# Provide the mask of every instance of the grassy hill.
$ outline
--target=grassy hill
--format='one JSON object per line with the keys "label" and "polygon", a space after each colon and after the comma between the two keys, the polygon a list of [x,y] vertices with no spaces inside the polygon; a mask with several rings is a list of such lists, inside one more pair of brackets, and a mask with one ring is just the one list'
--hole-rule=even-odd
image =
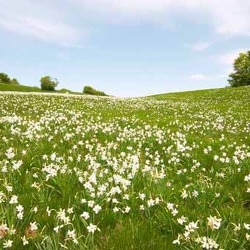
{"label": "grassy hill", "polygon": [[[149,98],[153,98],[158,100],[175,99],[191,100],[193,101],[198,100],[202,100],[207,99],[212,101],[214,99],[216,100],[220,99],[225,100],[228,98],[233,98],[233,100],[237,99],[239,94],[240,93],[244,93],[243,94],[249,91],[249,86],[244,86],[246,87],[234,88],[224,88],[210,89],[200,90],[190,91],[180,92],[161,94],[149,96]],[[234,93],[238,93],[235,96]]]}
{"label": "grassy hill", "polygon": [[41,92],[41,89],[37,87],[33,87],[21,85],[4,84],[0,84],[0,91],[9,91],[26,92]]}
{"label": "grassy hill", "polygon": [[250,223],[249,219],[250,199],[250,87],[241,87],[167,94],[135,99],[103,98],[80,95],[76,96],[44,95],[14,92],[0,95],[0,181],[0,248],[11,242],[13,249],[96,249],[101,250],[122,249],[207,249],[246,250],[250,249]]}
{"label": "grassy hill", "polygon": [[42,90],[38,87],[33,87],[22,85],[3,84],[0,84],[0,91],[6,91],[23,92],[40,92],[57,93],[65,93],[81,95],[86,95],[84,94],[79,92],[75,92],[67,89],[62,89],[51,92],[52,91],[44,91]]}

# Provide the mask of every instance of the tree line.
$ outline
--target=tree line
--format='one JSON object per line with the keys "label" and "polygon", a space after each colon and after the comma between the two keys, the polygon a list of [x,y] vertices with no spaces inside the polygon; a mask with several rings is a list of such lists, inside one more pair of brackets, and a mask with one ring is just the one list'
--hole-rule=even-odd
{"label": "tree line", "polygon": [[16,78],[12,78],[12,79],[5,73],[0,73],[0,84],[8,84],[19,85],[19,83],[17,79]]}
{"label": "tree line", "polygon": [[[41,90],[46,91],[56,91],[56,87],[58,86],[59,82],[57,79],[58,78],[53,78],[49,76],[42,76],[40,80],[40,84]],[[11,79],[6,73],[0,73],[0,84],[5,84],[20,85],[20,84],[16,78]],[[97,90],[90,86],[84,86],[83,91],[83,93],[91,95],[106,96],[108,95],[102,91]],[[63,88],[64,92],[71,92],[70,90],[64,89]]]}

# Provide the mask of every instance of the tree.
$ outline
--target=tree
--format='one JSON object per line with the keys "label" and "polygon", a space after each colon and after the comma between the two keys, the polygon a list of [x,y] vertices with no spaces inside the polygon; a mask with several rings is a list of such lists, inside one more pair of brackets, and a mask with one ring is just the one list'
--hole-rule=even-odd
{"label": "tree", "polygon": [[234,72],[229,75],[229,77],[228,81],[230,86],[233,87],[243,86],[250,85],[250,51],[245,52],[247,53],[240,53],[238,57],[238,58],[235,59],[233,66],[234,68]]}
{"label": "tree", "polygon": [[11,84],[15,85],[19,85],[19,83],[17,79],[15,78],[14,77],[11,81]]}
{"label": "tree", "polygon": [[57,79],[56,78],[54,79],[49,76],[45,76],[40,79],[41,87],[42,90],[51,91],[55,91],[55,89],[59,83]]}
{"label": "tree", "polygon": [[104,92],[100,91],[97,90],[90,86],[84,86],[83,93],[93,95],[103,96],[107,96]]}
{"label": "tree", "polygon": [[4,73],[0,73],[0,83],[7,84],[11,84],[11,80],[8,75]]}

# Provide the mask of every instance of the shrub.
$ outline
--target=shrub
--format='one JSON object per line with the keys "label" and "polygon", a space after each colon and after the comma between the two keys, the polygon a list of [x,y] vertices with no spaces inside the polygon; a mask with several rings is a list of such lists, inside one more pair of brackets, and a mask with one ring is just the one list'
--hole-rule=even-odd
{"label": "shrub", "polygon": [[15,85],[19,85],[19,83],[17,79],[15,78],[14,77],[11,81],[11,84]]}
{"label": "shrub", "polygon": [[0,83],[7,84],[11,84],[11,80],[7,74],[5,73],[0,73]]}
{"label": "shrub", "polygon": [[107,96],[107,94],[103,93],[105,92],[99,91],[90,86],[84,86],[83,93],[92,95],[103,96]]}
{"label": "shrub", "polygon": [[40,79],[41,85],[41,89],[47,91],[55,91],[55,89],[59,83],[57,79],[55,79],[57,78],[53,79],[49,76],[45,76]]}

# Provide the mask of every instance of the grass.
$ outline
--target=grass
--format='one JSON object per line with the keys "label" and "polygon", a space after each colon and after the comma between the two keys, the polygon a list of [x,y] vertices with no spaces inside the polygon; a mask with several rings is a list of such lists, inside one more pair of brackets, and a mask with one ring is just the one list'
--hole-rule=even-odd
{"label": "grass", "polygon": [[4,84],[0,84],[0,91],[7,91],[24,92],[35,92],[52,93],[58,93],[80,95],[85,95],[84,93],[76,92],[66,89],[62,89],[54,91],[44,91],[42,90],[38,87],[33,87],[22,85]]}
{"label": "grass", "polygon": [[134,99],[99,98],[81,95],[70,96],[5,93],[0,94],[1,113],[0,118],[0,247],[9,247],[13,249],[144,249],[250,249],[250,222],[249,218],[250,198],[250,104],[250,87],[242,87],[167,94]]}
{"label": "grass", "polygon": [[41,89],[37,87],[32,87],[23,85],[19,85],[5,84],[0,84],[0,91],[9,91],[26,92],[41,92]]}

